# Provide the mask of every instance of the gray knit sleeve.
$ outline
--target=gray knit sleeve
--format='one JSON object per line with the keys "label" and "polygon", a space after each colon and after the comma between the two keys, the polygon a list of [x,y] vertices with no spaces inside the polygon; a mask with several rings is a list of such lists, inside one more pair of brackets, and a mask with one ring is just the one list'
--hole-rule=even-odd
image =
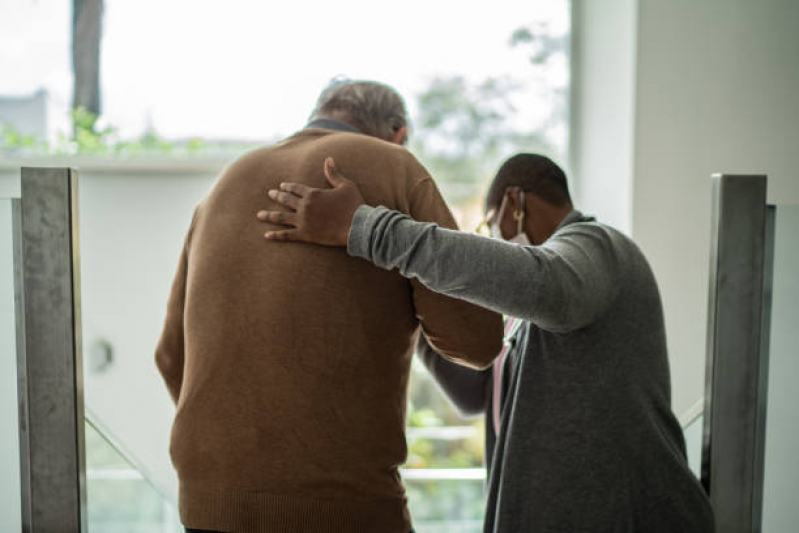
{"label": "gray knit sleeve", "polygon": [[572,331],[588,325],[607,309],[618,293],[618,259],[609,234],[599,224],[573,224],[561,229],[541,246],[522,246],[466,233],[441,228],[434,224],[417,222],[398,212],[381,207],[362,206],[356,211],[350,231],[347,251],[352,256],[365,259],[384,269],[396,269],[405,277],[416,278],[431,290],[462,299],[504,314],[528,320],[545,330],[556,332]]}
{"label": "gray knit sleeve", "polygon": [[424,335],[420,335],[417,344],[416,353],[436,382],[438,386],[449,400],[462,418],[470,418],[484,414],[490,391],[492,372],[492,366],[484,370],[475,370],[450,361],[437,354],[429,344]]}

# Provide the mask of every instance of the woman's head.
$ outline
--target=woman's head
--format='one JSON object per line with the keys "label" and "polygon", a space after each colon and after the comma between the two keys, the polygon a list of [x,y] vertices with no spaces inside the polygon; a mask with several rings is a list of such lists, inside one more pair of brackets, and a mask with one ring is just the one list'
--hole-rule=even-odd
{"label": "woman's head", "polygon": [[534,194],[544,201],[556,207],[572,206],[571,199],[565,174],[561,168],[551,160],[543,155],[528,153],[521,153],[511,157],[502,164],[493,181],[486,196],[485,211],[488,212],[493,209],[498,210],[508,189],[515,188]]}
{"label": "woman's head", "polygon": [[523,244],[541,244],[549,238],[563,219],[572,209],[572,204],[565,175],[561,168],[544,155],[522,153],[509,158],[500,168],[487,194],[485,205],[487,223],[492,227],[492,232],[495,236]]}

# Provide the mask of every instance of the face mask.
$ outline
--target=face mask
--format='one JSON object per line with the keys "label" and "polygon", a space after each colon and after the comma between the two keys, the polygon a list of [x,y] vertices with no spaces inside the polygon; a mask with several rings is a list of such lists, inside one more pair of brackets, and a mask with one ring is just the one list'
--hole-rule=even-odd
{"label": "face mask", "polygon": [[[514,217],[517,221],[517,234],[506,242],[508,242],[524,246],[529,246],[532,244],[523,229],[524,211],[520,211],[514,214]],[[496,239],[504,240],[498,220],[491,224],[490,227],[491,236]],[[524,195],[523,191],[520,191],[520,203],[524,206]],[[501,219],[501,212],[499,217],[496,218]]]}
{"label": "face mask", "polygon": [[491,237],[498,240],[504,240],[500,227],[498,222],[494,222],[489,226],[490,230]]}
{"label": "face mask", "polygon": [[531,243],[527,235],[522,231],[512,238],[507,242],[513,243],[524,246],[530,246]]}

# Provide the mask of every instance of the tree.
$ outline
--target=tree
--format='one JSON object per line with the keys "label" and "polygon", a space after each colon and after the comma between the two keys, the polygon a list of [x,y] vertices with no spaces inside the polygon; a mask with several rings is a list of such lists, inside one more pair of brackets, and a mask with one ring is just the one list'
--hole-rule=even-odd
{"label": "tree", "polygon": [[523,85],[508,78],[488,78],[477,84],[470,83],[462,76],[434,78],[417,99],[418,114],[415,121],[418,130],[412,137],[412,146],[414,151],[440,183],[449,201],[457,205],[473,199],[495,171],[501,159],[518,150],[549,151],[542,127],[533,125],[523,131],[511,127],[509,118],[517,111],[512,102],[513,95],[524,89]]}
{"label": "tree", "polygon": [[569,34],[555,31],[550,22],[539,21],[528,27],[520,27],[512,33],[509,43],[511,47],[527,49],[528,59],[537,74],[538,82],[546,85],[550,91],[552,104],[548,121],[545,128],[566,122],[568,113],[567,102],[568,84],[563,81],[557,82],[547,78],[545,73],[557,70],[559,61],[562,68],[567,68],[568,60],[567,56],[569,47]]}
{"label": "tree", "polygon": [[102,18],[104,6],[103,0],[73,0],[72,41],[72,61],[74,77],[73,104],[73,109],[82,109],[96,116],[100,115],[101,104],[100,85],[100,47],[102,35]]}
{"label": "tree", "polygon": [[[456,206],[472,201],[493,176],[502,160],[515,152],[524,151],[541,152],[559,159],[563,155],[557,151],[550,141],[553,128],[562,127],[566,120],[566,86],[554,84],[550,75],[559,60],[565,60],[568,35],[554,32],[551,26],[546,24],[534,24],[529,27],[521,27],[514,31],[509,40],[510,47],[524,49],[533,68],[521,77],[490,77],[474,83],[461,76],[435,77],[417,97],[416,130],[411,138],[413,150],[436,178],[448,200]],[[547,117],[538,123],[520,126],[513,119],[517,111],[513,104],[517,97],[527,95],[531,90],[544,91],[549,102]]]}

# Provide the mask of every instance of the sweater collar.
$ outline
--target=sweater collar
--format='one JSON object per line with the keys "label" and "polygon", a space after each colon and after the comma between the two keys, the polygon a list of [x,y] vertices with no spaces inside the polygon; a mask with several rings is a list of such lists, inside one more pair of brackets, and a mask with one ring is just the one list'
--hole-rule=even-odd
{"label": "sweater collar", "polygon": [[589,216],[584,215],[581,211],[574,209],[560,222],[555,231],[557,231],[567,226],[576,223],[596,222],[595,217]]}
{"label": "sweater collar", "polygon": [[317,118],[307,124],[304,129],[324,129],[352,133],[363,134],[362,132],[350,125],[342,121],[328,118]]}

